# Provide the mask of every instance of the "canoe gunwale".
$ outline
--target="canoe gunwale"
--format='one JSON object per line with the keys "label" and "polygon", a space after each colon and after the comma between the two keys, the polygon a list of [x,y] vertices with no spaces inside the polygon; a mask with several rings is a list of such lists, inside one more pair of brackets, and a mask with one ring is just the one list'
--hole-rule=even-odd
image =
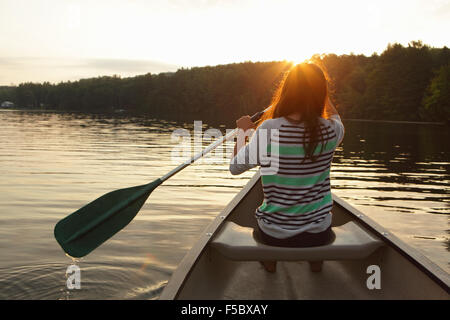
{"label": "canoe gunwale", "polygon": [[450,293],[450,275],[416,249],[410,246],[366,215],[333,193],[333,197],[334,205],[335,203],[354,216],[354,219],[383,240],[387,245],[394,249],[404,257],[425,273],[443,288],[448,293]]}

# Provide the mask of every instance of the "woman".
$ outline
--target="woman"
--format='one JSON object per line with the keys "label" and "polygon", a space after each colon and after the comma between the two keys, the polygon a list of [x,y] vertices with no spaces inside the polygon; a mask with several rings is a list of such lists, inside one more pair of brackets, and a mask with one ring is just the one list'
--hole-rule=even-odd
{"label": "woman", "polygon": [[[344,134],[344,128],[337,111],[328,97],[327,81],[321,69],[314,64],[302,63],[291,68],[274,96],[270,109],[265,112],[255,133],[248,144],[242,143],[248,130],[257,127],[247,115],[235,122],[240,130],[230,165],[230,171],[234,176],[258,165],[261,166],[261,178],[264,194],[264,202],[256,211],[258,233],[261,240],[267,244],[277,246],[299,247],[318,246],[331,242],[333,235],[331,228],[331,214],[332,202],[329,173],[333,155],[336,148],[342,141]],[[267,271],[275,272],[276,262],[265,262],[263,264]]]}

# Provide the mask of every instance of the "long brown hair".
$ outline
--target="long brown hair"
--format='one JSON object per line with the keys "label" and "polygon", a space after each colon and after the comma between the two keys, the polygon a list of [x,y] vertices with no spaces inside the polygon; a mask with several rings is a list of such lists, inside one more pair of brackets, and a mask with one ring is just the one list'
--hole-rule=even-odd
{"label": "long brown hair", "polygon": [[[300,122],[305,124],[305,135],[303,135],[303,140],[305,148],[305,160],[308,158],[315,162],[314,152],[322,135],[322,132],[319,121],[320,117],[327,117],[325,110],[325,106],[328,96],[327,81],[324,73],[321,68],[314,64],[310,63],[302,63],[294,66],[286,73],[274,95],[272,100],[270,109],[265,112],[259,123],[261,123],[265,120],[282,117],[287,117],[294,113],[300,113]],[[306,143],[306,137],[309,137],[309,143]]]}

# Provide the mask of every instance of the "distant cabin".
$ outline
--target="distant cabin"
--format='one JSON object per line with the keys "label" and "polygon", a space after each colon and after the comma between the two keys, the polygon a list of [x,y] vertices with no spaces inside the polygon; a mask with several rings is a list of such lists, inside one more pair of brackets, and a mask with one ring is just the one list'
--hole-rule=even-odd
{"label": "distant cabin", "polygon": [[15,106],[13,102],[7,101],[5,101],[1,103],[0,107],[5,108],[13,108]]}

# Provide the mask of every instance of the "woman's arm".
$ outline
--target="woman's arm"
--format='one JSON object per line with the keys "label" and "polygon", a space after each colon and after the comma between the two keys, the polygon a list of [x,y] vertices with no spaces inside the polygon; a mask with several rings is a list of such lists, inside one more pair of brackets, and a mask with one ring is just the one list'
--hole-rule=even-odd
{"label": "woman's arm", "polygon": [[242,117],[236,121],[236,127],[241,130],[238,131],[238,135],[234,148],[231,158],[235,158],[233,157],[238,153],[241,148],[245,146],[246,138],[249,136],[246,136],[246,131],[250,129],[252,129],[256,127],[255,123],[252,122],[251,117],[247,115]]}
{"label": "woman's arm", "polygon": [[339,114],[337,110],[329,97],[328,97],[326,102],[325,105],[325,111],[328,117],[330,117],[334,115],[339,115]]}
{"label": "woman's arm", "polygon": [[232,175],[236,175],[240,174],[244,172],[253,168],[258,165],[258,139],[257,135],[259,128],[256,131],[247,144],[247,139],[252,132],[255,125],[251,120],[249,116],[245,116],[241,118],[236,122],[239,131],[238,132],[238,136],[230,163],[229,169]]}
{"label": "woman's arm", "polygon": [[333,125],[335,130],[338,141],[339,145],[342,141],[344,137],[345,133],[345,129],[343,124],[340,118],[339,114],[337,110],[333,104],[330,98],[328,98],[326,103],[325,108],[326,115],[328,119],[332,120]]}

